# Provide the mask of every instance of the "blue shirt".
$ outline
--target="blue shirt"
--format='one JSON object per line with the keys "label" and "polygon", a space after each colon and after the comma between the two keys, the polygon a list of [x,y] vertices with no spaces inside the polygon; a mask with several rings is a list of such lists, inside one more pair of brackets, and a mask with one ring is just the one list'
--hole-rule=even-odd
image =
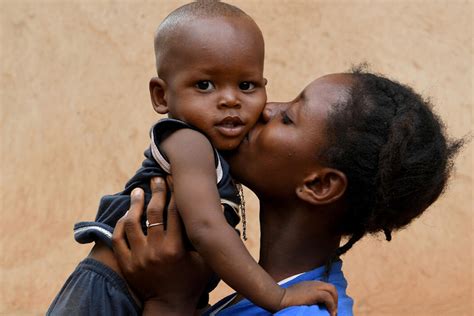
{"label": "blue shirt", "polygon": [[[240,315],[265,316],[273,314],[255,305],[245,298],[232,306],[224,307],[233,299],[236,294],[231,294],[214,305],[203,315],[208,316],[235,316]],[[353,300],[346,294],[347,282],[342,271],[342,261],[337,261],[332,266],[330,273],[328,282],[334,285],[338,293],[338,316],[352,316]],[[314,305],[309,306],[293,306],[282,310],[272,315],[284,316],[290,315],[295,316],[302,316],[311,315],[316,316],[320,315],[328,316],[329,314],[324,306]],[[311,281],[313,280],[324,281],[324,275],[325,267],[319,267],[315,269],[286,279],[278,283],[283,287],[286,288],[294,284],[304,281]]]}

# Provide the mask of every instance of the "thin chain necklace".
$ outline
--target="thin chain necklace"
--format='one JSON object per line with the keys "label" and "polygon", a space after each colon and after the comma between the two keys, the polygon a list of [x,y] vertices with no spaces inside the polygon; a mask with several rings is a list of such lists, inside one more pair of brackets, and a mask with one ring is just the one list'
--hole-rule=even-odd
{"label": "thin chain necklace", "polygon": [[243,186],[239,183],[237,186],[239,193],[239,195],[241,202],[239,206],[239,211],[241,216],[242,222],[242,236],[244,241],[248,240],[247,239],[246,229],[247,227],[246,217],[245,208],[245,202],[243,190]]}

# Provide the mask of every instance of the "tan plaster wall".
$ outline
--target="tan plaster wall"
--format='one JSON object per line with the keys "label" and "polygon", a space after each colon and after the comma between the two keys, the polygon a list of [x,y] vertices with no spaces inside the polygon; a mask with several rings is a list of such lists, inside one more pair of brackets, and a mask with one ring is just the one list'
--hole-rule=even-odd
{"label": "tan plaster wall", "polygon": [[[152,40],[153,31],[163,17],[184,1],[45,1],[0,0],[1,171],[0,194],[1,208],[0,315],[43,314],[64,281],[80,259],[87,254],[89,247],[75,244],[72,234],[73,222],[93,219],[100,195],[118,191],[139,165],[142,152],[148,142],[147,129],[157,118],[150,105],[147,86],[149,78],[154,75]],[[374,70],[388,74],[431,96],[453,136],[462,137],[472,129],[473,5],[471,1],[309,1],[234,0],[236,4],[253,16],[262,29],[266,40],[266,75],[269,79],[268,92],[270,100],[289,100],[314,78],[323,74],[347,70],[353,62],[368,61]],[[355,246],[345,259],[345,270],[350,283],[349,292],[356,301],[355,310],[358,315],[473,315],[473,279],[472,146],[468,146],[458,159],[453,179],[447,192],[428,212],[409,228],[397,234],[390,244],[380,238],[368,238]],[[258,242],[255,199],[248,193],[250,240],[246,243],[255,255]],[[219,293],[214,293],[213,300],[229,290],[222,286]]]}

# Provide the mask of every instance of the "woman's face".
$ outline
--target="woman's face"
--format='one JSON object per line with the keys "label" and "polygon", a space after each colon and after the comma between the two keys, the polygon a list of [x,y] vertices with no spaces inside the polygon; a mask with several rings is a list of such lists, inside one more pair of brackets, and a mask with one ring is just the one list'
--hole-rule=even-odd
{"label": "woman's face", "polygon": [[329,111],[333,105],[346,99],[351,82],[351,76],[347,74],[333,74],[319,78],[310,84],[292,101],[284,103],[268,103],[263,112],[261,120],[256,124],[234,154],[228,160],[235,178],[253,190],[260,198],[269,197],[277,199],[288,199],[296,196],[295,191],[297,186],[302,184],[304,178],[320,164],[316,159],[319,151],[326,143],[325,127]]}

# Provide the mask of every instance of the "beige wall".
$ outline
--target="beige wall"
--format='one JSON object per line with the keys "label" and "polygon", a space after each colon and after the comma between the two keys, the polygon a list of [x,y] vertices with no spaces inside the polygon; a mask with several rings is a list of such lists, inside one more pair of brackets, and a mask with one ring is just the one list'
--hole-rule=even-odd
{"label": "beige wall", "polygon": [[[0,0],[1,36],[0,40],[1,110],[0,116],[1,148],[1,208],[0,315],[42,314],[78,261],[87,254],[89,247],[74,243],[72,231],[74,221],[93,219],[100,195],[118,191],[139,166],[142,152],[148,142],[147,129],[157,118],[150,105],[147,84],[154,71],[152,40],[153,31],[163,17],[184,1],[26,1]],[[410,84],[433,99],[437,111],[445,120],[452,136],[460,137],[470,132],[472,126],[473,4],[468,1],[309,1],[236,0],[232,1],[253,16],[262,29],[266,40],[266,75],[269,79],[268,92],[270,100],[289,100],[314,78],[323,74],[347,70],[353,62],[368,61],[373,69]],[[356,245],[345,258],[345,270],[350,283],[349,292],[356,300],[355,311],[360,315],[473,315],[473,279],[472,144],[458,158],[451,184],[445,195],[423,216],[409,228],[395,235],[391,243],[384,242],[382,237],[368,238]],[[255,255],[258,242],[255,198],[248,193],[251,237],[247,244]],[[214,300],[222,294],[215,293]]]}

